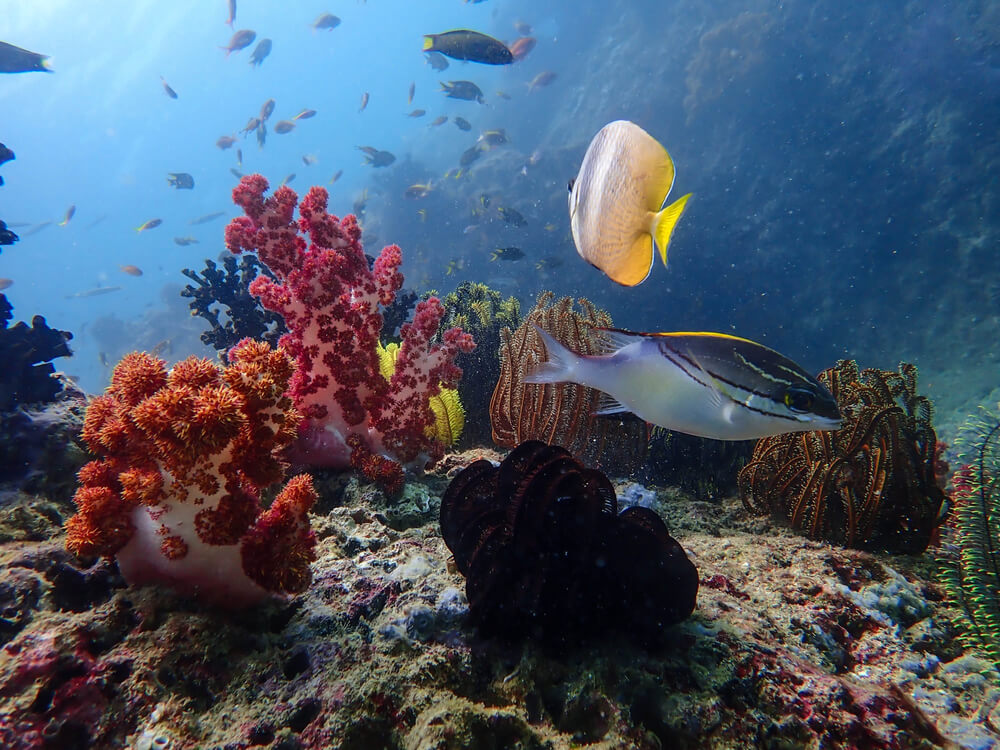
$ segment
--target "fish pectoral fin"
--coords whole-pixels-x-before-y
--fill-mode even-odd
[[[704,367],[693,353],[688,350],[688,356],[692,362],[694,362],[703,381],[710,393],[710,402],[713,407],[724,411],[727,406],[732,406],[733,400],[725,390],[725,384],[720,381],[715,377]]]
[[[601,392],[600,397],[600,402],[598,408],[592,412],[592,416],[600,416],[616,414],[631,411],[627,407],[621,404],[616,398],[605,392]]]
[[[734,421],[734,417],[737,412],[737,404],[731,401],[723,407],[722,412],[725,422],[731,425]]]
[[[691,195],[690,193],[683,196],[670,205],[662,209],[654,215],[652,233],[655,244],[665,267],[667,263],[667,250],[672,233],[685,209]]]

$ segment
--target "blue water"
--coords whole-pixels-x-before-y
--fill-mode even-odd
[[[273,51],[258,69],[248,64],[253,46],[228,56],[219,48],[230,39],[225,0],[67,2],[4,3],[2,40],[51,56],[53,74],[0,75],[0,138],[18,157],[1,167],[0,216],[24,235],[40,222],[54,222],[0,254],[0,276],[15,280],[7,294],[19,319],[42,313],[53,326],[75,332],[73,359],[56,363],[97,392],[120,354],[169,340],[168,359],[197,353],[215,356],[197,340],[204,323],[188,315],[180,269],[219,255],[225,221],[238,213],[229,200],[238,146],[245,173],[260,172],[276,184],[293,172],[298,193],[344,170],[331,192],[330,211],[343,216],[367,188],[366,234],[403,247],[408,287],[446,292],[462,279],[485,280],[529,303],[540,289],[588,297],[611,311],[617,325],[645,330],[721,329],[764,341],[816,371],[844,356],[861,356],[865,365],[893,368],[899,359],[931,360],[942,341],[993,332],[981,327],[983,314],[996,318],[1000,267],[996,249],[997,184],[1000,64],[995,10],[916,1],[888,11],[869,6],[843,11],[834,3],[627,3],[612,13],[604,2],[370,0],[362,3],[239,1],[236,26],[274,40]],[[618,288],[579,259],[568,236],[565,190],[593,133],[616,118],[632,118],[666,145],[678,166],[675,193],[695,192],[672,242],[670,268],[658,266],[638,289]],[[539,45],[522,62],[499,68],[455,61],[439,74],[424,62],[420,35],[465,26],[513,42],[515,20],[529,21]],[[483,129],[506,128],[511,143],[486,155],[459,181],[442,178]],[[251,136],[224,152],[214,142],[241,129],[269,97],[278,102],[264,149]],[[529,218],[523,230],[472,214],[483,194]],[[486,105],[444,99],[438,81],[473,79],[486,94]],[[392,151],[397,163],[381,171],[362,165],[360,144]],[[273,133],[273,124],[308,107],[319,113],[285,136]],[[488,261],[491,251],[502,246],[521,246],[529,257],[518,263]],[[402,198],[405,186],[432,179],[436,189],[421,203]],[[166,183],[167,172],[191,172],[196,189],[178,192]],[[428,126],[438,114],[466,117],[473,130]],[[334,31],[313,31],[311,21],[327,10],[343,19]],[[526,83],[542,70],[558,73],[552,85],[530,94]],[[91,298],[65,298],[82,290],[114,285],[122,291]],[[197,227],[188,221],[217,210],[226,217]],[[535,270],[543,256],[562,259],[559,269]],[[163,226],[138,234],[134,228],[155,217]],[[180,96],[172,101],[160,87],[161,74]],[[179,248],[172,238],[191,235],[200,243]],[[118,270],[127,263],[144,270],[140,279]],[[65,227],[55,226],[72,204],[77,213]],[[418,106],[428,111],[422,119],[405,117]],[[412,106],[405,101],[411,81],[417,86]],[[521,170],[536,149],[542,160]],[[358,111],[365,90],[371,103]]]

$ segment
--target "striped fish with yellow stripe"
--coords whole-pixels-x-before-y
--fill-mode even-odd
[[[606,396],[598,415],[631,412],[654,425],[696,436],[722,440],[746,440],[793,432],[840,429],[842,419],[834,398],[828,389],[794,362],[775,351],[749,340],[724,334],[702,332],[636,333],[618,329],[594,329],[602,338],[603,355],[584,355],[571,351],[546,332],[539,328],[549,359],[524,379],[529,383],[571,382],[601,390]]]

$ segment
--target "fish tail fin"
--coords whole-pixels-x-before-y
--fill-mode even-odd
[[[672,233],[685,209],[687,201],[691,197],[691,193],[683,196],[673,203],[656,213],[653,225],[653,237],[664,266],[667,264],[667,251]]]
[[[547,360],[523,378],[523,382],[539,384],[572,381],[574,378],[576,366],[580,356],[566,347],[547,332],[536,325],[535,329],[545,345]]]
[[[434,45],[434,35],[424,35],[422,51],[433,51]]]

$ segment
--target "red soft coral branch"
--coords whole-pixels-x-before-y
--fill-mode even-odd
[[[277,278],[258,277],[249,287],[266,308],[282,315],[289,330],[280,342],[298,365],[289,390],[305,421],[291,456],[308,465],[338,468],[369,467],[369,474],[386,477],[391,471],[372,459],[405,463],[436,460],[444,450],[426,431],[433,419],[428,400],[444,385],[452,388],[461,376],[454,357],[475,347],[472,337],[456,328],[445,333],[441,344],[432,344],[445,309],[435,297],[419,303],[412,322],[402,327],[402,344],[393,379],[388,383],[379,371],[377,348],[383,324],[378,305],[391,305],[403,283],[401,250],[393,244],[384,248],[370,269],[361,244],[361,230],[352,214],[341,220],[327,212],[327,191],[313,186],[298,205],[299,221],[294,220],[296,194],[284,186],[265,199],[268,182],[259,175],[244,177],[232,196],[246,213],[229,224],[225,239],[231,252],[255,251]]]

